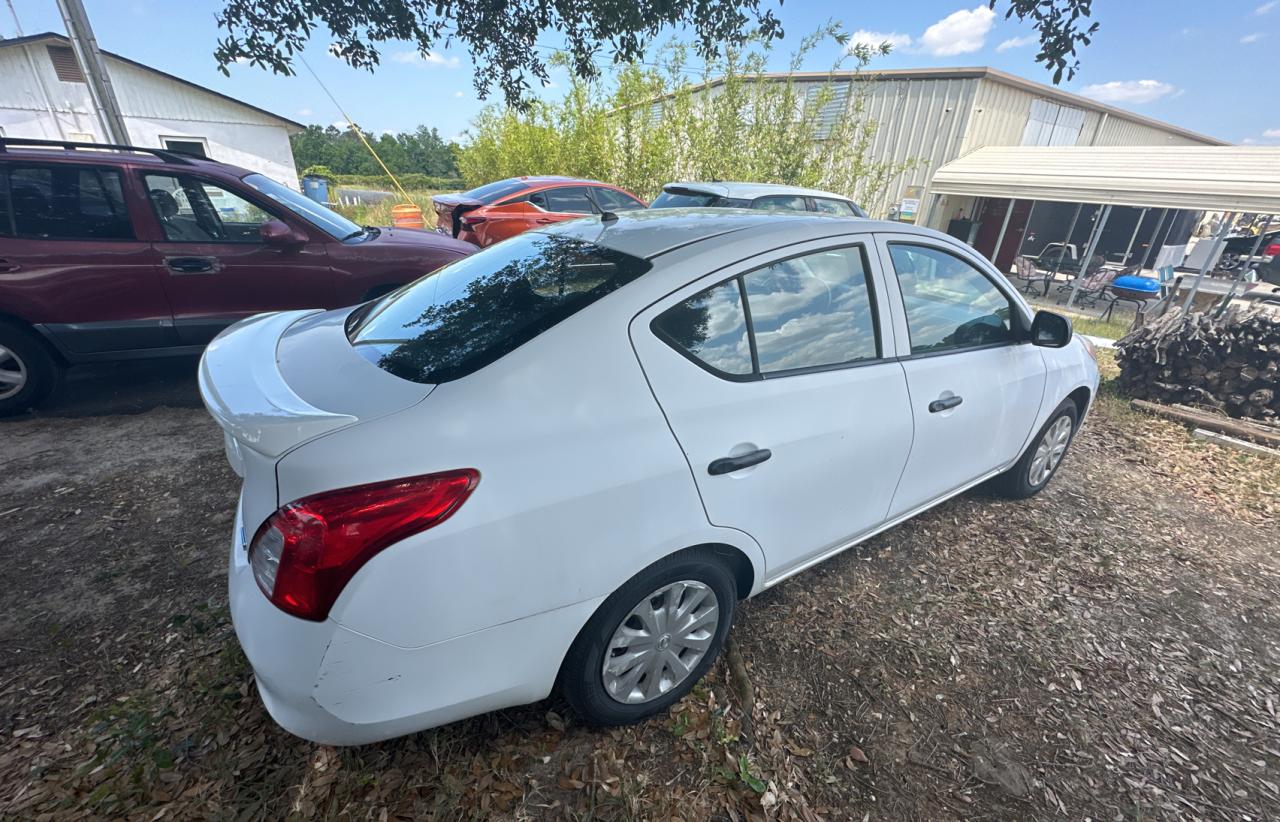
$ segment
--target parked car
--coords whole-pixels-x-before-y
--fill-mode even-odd
[[[460,194],[441,194],[433,198],[439,231],[484,247],[540,226],[593,214],[616,213],[647,208],[643,201],[628,191],[598,181],[556,176],[510,178],[490,183]]]
[[[665,184],[662,193],[650,204],[652,209],[699,207],[726,208],[747,208],[769,211],[798,212],[812,212],[848,216],[867,217],[862,208],[847,198],[834,193],[783,185],[736,182],[681,182]]]
[[[172,151],[0,138],[0,415],[36,406],[53,388],[64,365],[196,353],[222,329],[244,317],[264,311],[310,307],[335,308],[376,297],[474,251],[476,246],[426,231],[364,228],[258,173]]]
[[[936,231],[864,219],[691,210],[637,212],[546,227],[483,250],[396,292],[354,309],[285,312],[249,319],[221,334],[206,350],[198,373],[204,402],[223,429],[230,463],[244,479],[230,545],[229,608],[266,708],[285,729],[312,740],[338,745],[371,742],[547,696],[557,680],[580,717],[596,724],[631,723],[664,710],[684,695],[712,664],[729,630],[737,603],[986,479],[1014,498],[1030,497],[1050,482],[1098,388],[1094,353],[1061,316],[1032,310],[998,271],[971,248]]]
[[[1223,249],[1216,268],[1221,271],[1234,272],[1244,261],[1252,267],[1257,266],[1265,267],[1270,265],[1271,259],[1275,255],[1271,250],[1280,244],[1280,228],[1267,232],[1260,245],[1256,234],[1235,236],[1226,238],[1223,243]],[[1258,254],[1250,259],[1249,254],[1258,246]]]

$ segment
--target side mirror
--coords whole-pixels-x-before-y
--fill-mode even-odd
[[[262,241],[266,244],[279,247],[300,245],[306,243],[306,237],[300,232],[293,229],[283,222],[278,220],[273,220],[262,224],[259,229]]]
[[[1069,344],[1073,333],[1070,320],[1064,316],[1049,311],[1041,310],[1035,314],[1030,331],[1030,337],[1033,345],[1053,348],[1062,348]]]

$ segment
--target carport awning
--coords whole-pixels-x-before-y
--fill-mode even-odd
[[[1280,214],[1280,147],[1208,146],[1129,146],[1121,147],[984,147],[937,169],[929,188],[934,194],[943,194],[1163,208]]]

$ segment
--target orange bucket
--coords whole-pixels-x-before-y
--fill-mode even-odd
[[[391,207],[392,218],[393,227],[424,229],[425,223],[422,211],[417,205],[409,204],[401,204]]]

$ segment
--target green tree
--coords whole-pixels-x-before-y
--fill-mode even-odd
[[[538,52],[539,38],[548,35],[563,39],[570,71],[581,80],[597,79],[602,54],[616,64],[634,63],[644,56],[649,42],[665,27],[687,28],[697,57],[711,63],[756,35],[767,42],[783,36],[783,27],[766,0],[629,0],[625,2],[549,2],[542,0],[298,0],[225,0],[216,22],[224,31],[214,55],[222,72],[239,59],[284,74],[293,74],[293,60],[318,28],[327,31],[332,40],[331,51],[354,67],[375,68],[382,59],[377,45],[390,41],[409,41],[424,53],[459,41],[476,63],[475,86],[482,100],[496,84],[509,104],[527,104],[530,76],[546,85],[548,64]],[[1006,7],[1006,16],[1034,22],[1042,45],[1036,59],[1053,72],[1054,82],[1075,73],[1077,47],[1088,44],[1098,24],[1089,22],[1092,0],[987,0],[991,8]]]
[[[385,173],[353,130],[309,125],[304,131],[292,136],[291,140],[296,167],[303,168],[317,165],[329,167],[336,174],[380,175]],[[364,131],[364,136],[392,172],[399,174],[419,173],[439,177],[452,177],[458,174],[452,145],[446,144],[435,129],[423,125],[411,132],[376,136]]]

